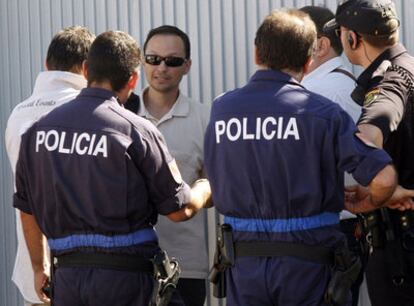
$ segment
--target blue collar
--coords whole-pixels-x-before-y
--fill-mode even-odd
[[[116,96],[114,92],[106,89],[94,87],[90,87],[82,89],[78,97],[87,97],[98,98],[101,100],[111,100],[112,98],[116,99]]]
[[[288,83],[290,84],[299,86],[304,88],[298,81],[288,74],[285,73],[281,71],[273,70],[267,70],[261,69],[256,71],[250,79],[249,82],[256,82],[267,81],[284,83],[284,84]]]

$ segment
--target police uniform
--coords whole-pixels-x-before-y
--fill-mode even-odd
[[[150,122],[135,115],[120,106],[112,91],[98,88],[86,88],[72,101],[54,110],[37,122],[23,135],[16,175],[17,192],[14,197],[14,206],[26,213],[33,214],[41,230],[47,238],[52,253],[57,259],[58,265],[54,278],[54,304],[59,305],[148,305],[154,283],[148,260],[159,250],[157,236],[153,228],[159,214],[166,215],[176,211],[190,199],[190,188],[171,172],[169,164],[173,162],[162,136]],[[105,258],[103,265],[95,262],[88,264],[88,256],[98,258]],[[108,265],[108,257],[114,262]],[[74,253],[78,256],[74,264]]]
[[[398,44],[388,49],[378,56],[364,72],[358,77],[358,86],[353,94],[353,98],[363,105],[363,111],[358,124],[370,124],[379,128],[384,138],[384,148],[390,155],[398,173],[399,184],[408,189],[414,189],[414,163],[413,159],[414,141],[414,57],[410,56],[402,45]],[[387,225],[384,221],[380,211],[365,217],[378,219],[378,224],[368,229],[372,233],[376,228],[380,229],[380,233],[372,238],[372,253],[369,259],[366,273],[369,293],[373,305],[414,305],[414,212],[402,212],[385,209],[382,214],[387,212],[390,216],[390,228],[394,233],[395,239],[386,236]]]
[[[378,172],[390,162],[390,158],[384,151],[366,146],[354,134],[356,129],[351,117],[336,104],[321,96],[306,90],[296,80],[281,72],[269,70],[259,70],[252,77],[247,85],[218,97],[213,104],[210,123],[207,128],[205,140],[205,165],[211,185],[215,207],[224,217],[224,222],[232,226],[235,245],[239,242],[283,242],[334,248],[344,243],[344,237],[339,228],[339,212],[344,208],[344,170],[349,171],[362,185],[367,185]],[[258,257],[252,256],[240,257],[236,255],[234,266],[227,272],[227,305],[324,305],[323,296],[331,275],[330,265],[291,256]]]

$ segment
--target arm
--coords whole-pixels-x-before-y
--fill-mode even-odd
[[[367,189],[361,186],[356,186],[347,188],[348,193],[346,196],[345,205],[346,209],[353,213],[358,213],[367,212],[388,205],[387,199],[388,201],[395,191],[397,179],[395,170],[392,166],[388,165],[379,172],[378,173],[369,184]],[[350,190],[354,192],[354,196],[349,195]]]
[[[21,211],[21,218],[24,235],[30,256],[31,261],[34,274],[34,281],[35,291],[38,296],[42,301],[47,302],[51,302],[42,291],[42,288],[47,284],[48,278],[48,272],[47,274],[48,267],[45,251],[45,243],[44,238],[33,215],[28,214]]]
[[[377,147],[382,149],[383,147],[383,135],[381,131],[377,126],[370,124],[359,124],[358,127],[360,133],[357,134],[358,137],[367,144],[372,146],[373,145]]]
[[[370,204],[369,197],[369,189],[360,185],[355,185],[353,186],[349,186],[345,188],[345,205],[347,209],[353,213],[361,213],[370,211],[374,209]],[[414,197],[414,190],[406,189],[398,185],[391,197],[384,205],[385,206],[391,209],[397,209],[402,211],[407,210],[414,210],[414,202],[412,198]]]
[[[209,206],[209,201],[211,194],[210,186],[207,180],[201,179],[196,181],[192,189],[182,180],[181,174],[175,161],[171,156],[167,148],[162,135],[151,124],[151,130],[140,133],[141,139],[131,144],[128,151],[133,161],[142,174],[146,182],[148,190],[150,202],[154,204],[155,208],[159,214],[164,215],[176,222],[184,221],[193,217],[201,208]]]
[[[198,179],[194,184],[191,190],[191,199],[189,203],[188,203],[179,210],[175,212],[168,214],[167,216],[171,221],[178,222],[185,221],[193,217],[200,209],[205,208],[211,207],[211,200],[210,202],[211,195],[211,191],[209,182],[205,179]]]

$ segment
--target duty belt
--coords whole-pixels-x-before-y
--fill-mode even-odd
[[[318,246],[313,246],[288,242],[266,242],[256,241],[254,242],[238,242],[234,243],[234,249],[235,257],[247,257],[251,256],[256,257],[268,257],[289,256],[329,265],[333,264],[334,258],[334,252],[330,248]]]
[[[75,253],[66,254],[55,257],[55,264],[56,268],[65,267],[86,267],[110,269],[126,271],[136,271],[154,274],[154,264],[148,259],[135,256],[137,255],[101,253],[87,253],[77,252]]]

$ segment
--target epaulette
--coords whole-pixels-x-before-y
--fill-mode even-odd
[[[371,79],[380,78],[384,78],[385,72],[389,70],[392,65],[392,63],[388,60],[384,60],[378,67],[374,72]]]

